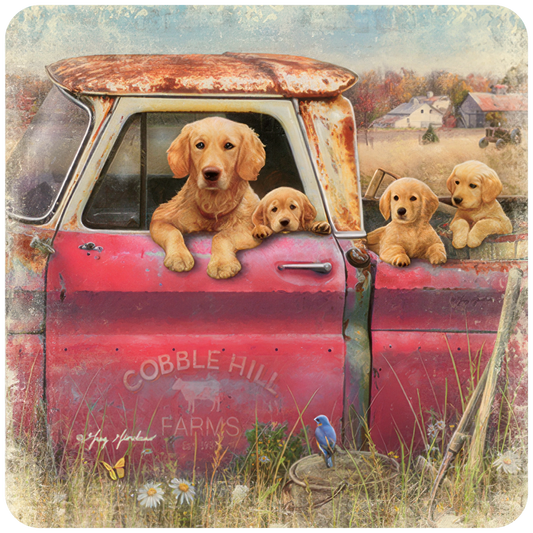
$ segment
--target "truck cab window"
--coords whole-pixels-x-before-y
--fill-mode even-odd
[[[256,132],[265,146],[266,162],[257,180],[249,183],[260,198],[272,189],[282,186],[290,186],[303,192],[303,185],[297,169],[287,136],[281,124],[271,116],[258,113],[169,113],[146,113],[133,115],[125,125],[88,201],[83,217],[84,224],[91,228],[107,229],[148,230],[153,212],[158,206],[175,196],[187,180],[174,178],[167,161],[167,150],[186,124],[211,116],[222,116],[227,119],[246,124]]]

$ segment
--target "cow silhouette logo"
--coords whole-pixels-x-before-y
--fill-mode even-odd
[[[172,390],[176,390],[181,392],[184,398],[188,403],[188,409],[190,413],[195,413],[195,402],[198,400],[208,400],[212,401],[212,406],[211,411],[220,412],[220,404],[222,397],[222,393],[220,384],[217,380],[211,379],[203,381],[185,381],[180,378],[172,385]]]

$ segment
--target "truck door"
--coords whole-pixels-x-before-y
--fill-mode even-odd
[[[205,117],[205,110],[251,125],[266,146],[267,162],[256,183],[259,196],[280,185],[292,186],[305,192],[317,209],[319,218],[325,219],[324,207],[290,102],[249,102],[246,114],[238,102],[187,101],[181,105],[174,100],[147,99],[134,114],[132,99],[122,99],[79,183],[56,237],[48,271],[47,354],[47,391],[53,437],[58,444],[83,443],[87,449],[101,449],[114,461],[129,450],[174,453],[186,462],[210,456],[219,439],[237,449],[245,447],[244,431],[253,427],[254,421],[297,424],[299,411],[309,404],[303,419],[309,425],[317,414],[325,414],[337,424],[342,415],[345,346],[342,331],[345,288],[344,258],[333,235],[321,236],[303,232],[272,236],[257,248],[238,253],[243,270],[231,280],[212,280],[206,273],[213,234],[199,233],[184,237],[196,263],[191,272],[175,273],[163,267],[164,251],[152,241],[148,229],[151,216],[156,207],[176,194],[181,180],[172,179],[165,152],[184,124]],[[304,263],[306,268],[289,268]]]

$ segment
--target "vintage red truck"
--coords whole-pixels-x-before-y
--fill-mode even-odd
[[[366,232],[385,224],[372,195],[363,196],[360,183],[356,127],[352,104],[341,94],[358,80],[348,69],[300,57],[230,53],[221,55],[94,56],[62,60],[46,68],[54,87],[8,161],[7,365],[12,378],[13,417],[16,431],[29,432],[43,416],[56,452],[76,450],[81,446],[112,461],[127,453],[136,458],[149,452],[152,458],[175,457],[184,469],[209,460],[219,440],[236,454],[246,449],[245,431],[258,422],[288,423],[289,430],[312,424],[318,414],[327,414],[345,444],[363,446],[369,435],[380,452],[422,448],[427,441],[427,424],[438,418],[452,424],[461,414],[461,401],[481,350],[485,362],[494,344],[509,268],[527,268],[526,198],[501,198],[501,203],[515,223],[514,234],[492,237],[477,249],[454,250],[446,228],[451,215],[443,208],[431,221],[447,246],[448,262],[437,266],[415,259],[407,269],[390,266],[364,248]],[[251,126],[266,147],[266,163],[253,187],[260,197],[280,185],[303,190],[332,231],[329,236],[303,232],[274,235],[256,248],[238,253],[243,270],[232,279],[218,280],[206,276],[212,233],[185,236],[196,263],[190,272],[174,273],[163,266],[164,251],[149,237],[150,218],[157,206],[173,197],[180,186],[167,165],[166,150],[185,124],[214,114]],[[509,350],[509,387],[524,390],[527,342],[523,320]]]

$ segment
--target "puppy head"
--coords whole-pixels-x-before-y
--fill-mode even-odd
[[[238,177],[247,181],[256,180],[259,173],[265,162],[265,151],[263,145],[253,130],[244,124],[238,123],[219,117],[210,117],[205,119],[185,125],[180,134],[172,143],[167,153],[169,165],[176,178],[182,178],[190,176],[199,189],[218,190],[228,190]]]
[[[381,197],[379,204],[380,211],[386,220],[390,217],[395,222],[406,224],[420,220],[428,222],[438,207],[439,203],[438,198],[426,184],[414,178],[402,178],[390,184]]]
[[[460,209],[475,209],[480,207],[481,205],[493,202],[503,189],[502,184],[496,172],[485,164],[478,161],[468,161],[455,166],[446,184],[448,189],[452,195],[452,203]]]
[[[290,232],[304,229],[315,219],[317,212],[305,194],[295,189],[287,187],[282,187],[272,190],[261,200],[252,217],[252,221],[256,226],[263,225],[270,227],[275,233],[284,232]]]

